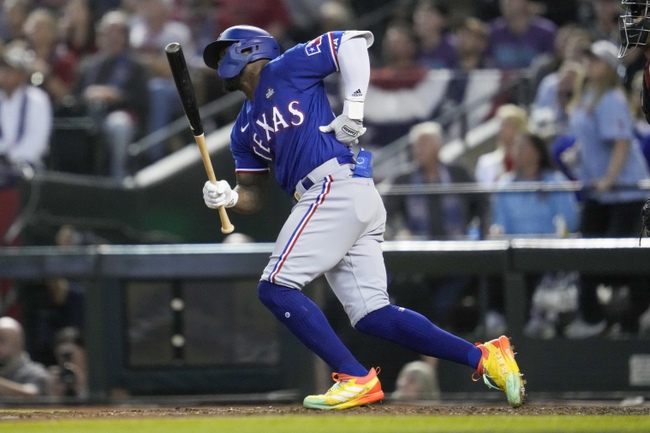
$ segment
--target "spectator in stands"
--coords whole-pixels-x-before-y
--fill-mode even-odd
[[[482,220],[487,203],[482,196],[470,194],[451,194],[401,195],[388,199],[387,206],[392,236],[422,239],[459,239],[467,236],[471,221],[475,219]],[[440,160],[439,155],[444,140],[442,128],[438,123],[429,121],[413,126],[408,134],[413,164],[413,172],[396,177],[394,185],[423,185],[464,183],[473,181],[472,177],[464,168],[454,165],[447,165]]]
[[[95,26],[96,21],[91,0],[67,0],[60,17],[58,21],[59,29],[63,42],[67,45],[68,49],[74,53],[80,63],[84,58],[95,53],[97,49],[96,43]]]
[[[405,364],[400,371],[397,378],[395,390],[392,395],[392,399],[400,401],[415,401],[438,400],[440,397],[440,389],[438,384],[437,369],[437,362],[428,360],[416,360]]]
[[[514,104],[503,104],[497,111],[495,116],[500,122],[496,138],[496,148],[492,151],[479,156],[475,168],[475,181],[483,186],[492,186],[496,185],[501,176],[512,171],[513,167],[513,150],[515,141],[518,135],[527,132],[528,117],[526,110]],[[488,310],[475,332],[491,338],[506,333],[503,299],[502,285],[493,278],[487,280],[489,288]],[[486,220],[491,219],[487,216]]]
[[[52,127],[52,108],[47,94],[41,89],[29,84],[29,78],[34,58],[34,53],[27,49],[23,43],[15,42],[6,47],[3,55],[0,60],[0,108],[0,167],[4,165],[11,167],[18,168],[26,164],[36,169],[44,168],[44,158],[48,152],[50,135]]]
[[[104,15],[97,26],[97,40],[99,52],[91,57],[82,65],[75,88],[75,93],[85,106],[89,114],[101,123],[104,136],[104,143],[110,155],[110,176],[119,181],[129,174],[127,146],[145,132],[149,107],[148,90],[148,71],[131,50],[129,42],[129,17],[121,11],[111,11]]]
[[[488,46],[489,36],[489,27],[484,22],[477,18],[473,17],[467,17],[462,22],[455,32],[456,40],[457,62],[457,66],[464,71],[470,71],[486,67],[486,51]]]
[[[551,73],[544,78],[537,90],[531,109],[530,124],[531,130],[545,139],[551,140],[558,136],[564,135],[568,133],[569,106],[583,84],[585,71],[582,64],[573,60],[566,60],[557,72]]]
[[[191,61],[201,59],[204,47],[218,37],[219,33],[214,24],[218,7],[215,2],[208,0],[194,0],[187,2],[181,2],[184,6],[182,21],[189,26],[191,33],[191,38],[194,43],[195,52],[186,54]],[[197,62],[192,66],[196,68],[204,66],[204,62]],[[197,97],[199,92],[197,88]]]
[[[54,356],[56,360],[56,364],[48,368],[48,387],[50,395],[61,397],[74,397],[85,398],[88,394],[88,387],[86,354],[83,341],[80,330],[74,327],[66,327],[59,331],[55,337],[54,350]]]
[[[137,11],[132,20],[130,39],[131,45],[148,69],[150,77],[149,83],[150,107],[147,132],[151,133],[165,127],[169,123],[183,115],[182,107],[171,73],[164,49],[170,42],[179,42],[183,48],[184,53],[195,53],[194,44],[189,27],[185,23],[173,20],[171,16],[173,5],[173,0],[141,0],[137,5]],[[150,148],[148,152],[149,162],[154,162],[165,156],[168,152],[168,142],[163,141]],[[191,58],[187,61],[190,68],[193,63]]]
[[[33,397],[47,394],[47,371],[43,365],[32,361],[29,355],[25,350],[25,339],[23,327],[18,321],[10,317],[0,317],[0,397]]]
[[[434,0],[420,0],[414,10],[413,15],[413,29],[419,41],[419,48],[417,58],[420,63],[431,69],[453,69],[457,67],[458,61],[455,47],[447,30],[447,8],[439,2]]]
[[[377,62],[378,66],[371,67],[370,76],[370,86],[384,91],[407,95],[420,96],[420,100],[428,98],[422,91],[416,95],[417,88],[426,78],[429,70],[417,61],[418,43],[410,25],[402,21],[390,23],[382,40],[381,49],[381,60]],[[381,147],[407,134],[410,127],[422,119],[409,117],[392,122],[368,122],[368,131],[361,138],[360,143],[366,147],[376,146]]]
[[[21,186],[18,180],[43,167],[45,158],[49,147],[49,137],[52,124],[52,111],[48,95],[40,89],[28,84],[28,80],[33,54],[26,50],[23,44],[18,41],[6,45],[0,59],[0,237],[0,246],[16,246],[21,242],[15,224],[21,209]],[[18,318],[21,309],[17,297],[18,290],[14,281],[0,278],[0,316],[10,314]]]
[[[579,208],[575,194],[568,191],[545,192],[541,191],[523,191],[521,192],[502,192],[494,195],[492,205],[492,224],[489,234],[499,236],[552,236],[563,237],[578,230]],[[537,135],[527,133],[518,135],[514,148],[513,157],[514,168],[512,172],[504,174],[499,181],[499,187],[505,189],[515,186],[518,182],[541,182],[558,184],[568,179],[553,167],[547,147],[547,143]],[[535,303],[531,301],[531,318],[524,330],[528,336],[543,336],[547,338],[555,335],[555,328],[558,321],[556,315],[547,313]],[[541,281],[561,283],[566,276],[563,272],[546,272],[541,277],[531,274],[525,277],[529,299],[533,298],[534,291]]]
[[[526,111],[522,108],[513,104],[503,104],[497,111],[495,117],[501,121],[496,140],[496,149],[492,151],[479,156],[475,168],[475,178],[478,183],[485,185],[491,185],[495,183],[501,175],[512,170],[512,149],[517,135],[527,130],[528,117]]]
[[[550,150],[554,164],[569,180],[577,180],[577,156],[578,148],[575,135],[570,131],[569,122],[570,113],[576,102],[576,98],[584,84],[585,71],[582,64],[568,59],[562,66],[558,72],[549,75],[541,83],[531,110],[531,131],[541,136],[550,143]],[[583,194],[578,191],[576,195],[580,200]]]
[[[417,61],[417,55],[419,48],[416,36],[410,26],[404,22],[394,22],[389,25],[383,39],[381,66],[372,69],[370,78],[371,84],[384,89],[394,90],[406,87],[411,87],[425,76],[428,69]]]
[[[2,42],[7,43],[16,40],[20,40],[24,39],[24,24],[31,10],[33,4],[32,0],[4,0],[2,4]]]
[[[556,25],[549,20],[536,15],[531,0],[499,0],[501,16],[492,22],[488,55],[493,66],[502,69],[513,69],[528,68],[536,57],[543,54],[552,52]]]
[[[53,12],[43,8],[39,8],[30,13],[24,25],[24,32],[31,49],[35,52],[36,58],[33,66],[34,70],[31,77],[32,84],[41,86],[50,96],[55,113],[70,95],[74,81],[77,65],[78,67],[76,56],[60,40],[57,27],[56,18]]]
[[[615,236],[636,235],[639,230],[638,211],[644,203],[646,193],[635,188],[638,181],[649,178],[647,166],[634,137],[633,123],[626,94],[620,83],[620,78],[616,71],[619,64],[617,47],[608,41],[602,40],[592,44],[586,69],[587,81],[577,107],[570,117],[570,124],[573,132],[578,138],[580,154],[579,176],[581,181],[590,188],[587,194],[582,224],[583,235],[606,235]]]
[[[590,25],[589,29],[594,40],[606,39],[615,44],[620,44],[620,35],[618,21],[621,14],[621,4],[620,0],[593,0],[592,2],[594,15],[592,20],[588,24]]]
[[[583,51],[589,47],[591,40],[589,33],[586,29],[574,23],[569,23],[558,29],[555,35],[553,52],[537,56],[531,65],[532,81],[533,92],[536,92],[542,80],[550,74],[556,73],[563,63],[568,60],[577,60],[581,56]]]
[[[544,77],[537,88],[536,93],[531,109],[531,116],[530,126],[532,131],[541,136],[550,143],[552,158],[557,168],[571,180],[577,180],[575,162],[578,147],[574,147],[575,137],[569,131],[568,119],[570,110],[576,104],[575,95],[579,94],[584,82],[584,57],[591,44],[590,36],[584,27],[572,26],[564,44],[563,61],[557,72],[550,73]],[[577,191],[577,196],[581,198],[581,193]]]
[[[46,286],[47,296],[51,309],[47,315],[56,322],[42,327],[43,328],[50,326],[54,328],[73,327],[82,329],[84,324],[84,313],[85,285],[78,280],[63,278],[51,278],[46,281]],[[60,227],[55,236],[55,244],[60,247],[78,246],[91,244],[95,239],[88,233],[84,233],[72,225],[64,225]]]
[[[292,25],[291,16],[287,11],[286,7],[283,1],[271,0],[257,0],[253,2],[249,1],[233,0],[219,0],[216,18],[216,28],[220,32],[232,26],[242,24],[255,26],[263,29],[269,32],[281,46],[285,49],[296,44],[288,38],[288,32]]]
[[[123,5],[127,2],[124,0],[93,0],[94,8],[96,17],[102,17],[105,13],[109,11],[118,9],[123,8]]]
[[[578,227],[579,212],[575,195],[570,192],[543,192],[507,192],[495,194],[492,205],[492,225],[489,232],[494,235],[545,235],[575,233]],[[518,135],[514,145],[513,158],[513,170],[503,175],[499,181],[499,188],[507,188],[518,182],[539,182],[560,183],[568,179],[553,167],[546,144],[542,138],[533,134],[527,133]]]
[[[634,135],[633,119],[628,104],[628,100],[617,71],[620,65],[618,57],[618,46],[606,40],[600,40],[591,45],[586,66],[587,81],[583,93],[579,95],[577,107],[570,117],[571,130],[577,137],[579,162],[578,173],[579,179],[586,187],[580,227],[581,234],[586,237],[637,237],[641,228],[639,213],[647,197],[647,192],[638,189],[638,182],[650,177],[646,163]],[[629,283],[625,278],[600,278],[591,276],[583,277],[580,304],[581,317],[566,327],[565,335],[571,338],[579,338],[597,335],[606,329],[607,323],[604,311],[596,296],[596,287],[604,282],[613,287]],[[621,325],[626,332],[635,332],[638,316],[646,307],[642,301],[648,288],[643,285],[630,283],[630,292],[633,306],[643,308],[629,315]]]
[[[345,2],[342,2],[334,0],[323,1],[318,10],[318,30],[310,35],[313,37],[317,37],[317,36],[330,31],[343,30],[350,30],[354,28],[356,16],[351,6]]]

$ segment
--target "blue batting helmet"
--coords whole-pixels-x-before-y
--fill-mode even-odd
[[[204,62],[209,67],[218,71],[218,75],[223,78],[231,78],[235,76],[249,63],[262,59],[274,59],[280,55],[280,46],[270,33],[260,28],[246,25],[237,25],[229,28],[222,32],[217,40],[207,45],[203,53]],[[224,48],[228,48],[223,57],[220,62],[221,53]]]

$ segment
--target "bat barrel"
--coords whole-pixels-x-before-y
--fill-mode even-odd
[[[171,42],[165,48],[167,58],[183,107],[185,113],[195,137],[203,134],[202,123],[200,117],[195,93],[190,76],[181,45],[177,42]]]

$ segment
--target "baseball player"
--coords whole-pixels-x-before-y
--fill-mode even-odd
[[[623,9],[623,13],[620,18],[619,23],[621,39],[621,45],[619,53],[621,59],[638,47],[643,48],[646,61],[643,72],[642,91],[640,96],[642,109],[645,115],[646,120],[650,123],[650,46],[648,43],[648,36],[650,32],[650,0],[622,0],[621,3]],[[642,219],[643,225],[641,236],[650,234],[650,199],[648,199],[642,209]]]
[[[367,49],[373,42],[373,34],[367,31],[332,31],[281,53],[279,45],[268,32],[253,26],[235,26],[227,29],[205,48],[203,55],[206,65],[217,70],[228,91],[242,90],[246,98],[231,134],[231,150],[236,164],[236,185],[233,189],[225,180],[214,185],[207,181],[203,189],[204,204],[215,209],[224,206],[240,213],[254,213],[264,206],[270,165],[274,166],[276,180],[285,192],[295,198],[295,204],[278,237],[272,254],[259,283],[258,294],[261,301],[300,341],[331,367],[335,383],[325,394],[306,396],[303,406],[316,409],[343,409],[373,403],[385,397],[378,377],[379,368],[367,369],[359,363],[334,332],[322,311],[300,290],[323,273],[344,308],[353,326],[361,332],[392,341],[421,354],[460,363],[475,369],[474,380],[481,378],[490,386],[504,391],[510,404],[516,408],[524,402],[524,383],[507,336],[483,343],[472,344],[437,327],[422,315],[390,304],[381,246],[386,220],[385,208],[373,182],[369,155],[360,152],[356,157],[350,148],[365,131],[363,124],[364,100],[368,88],[370,67]],[[345,92],[343,111],[338,117],[332,114],[322,79],[337,71],[342,75]]]

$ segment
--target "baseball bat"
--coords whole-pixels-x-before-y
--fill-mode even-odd
[[[208,152],[194,88],[192,84],[181,45],[176,42],[172,42],[165,47],[165,51],[182,104],[185,113],[197,145],[198,145],[206,172],[211,183],[216,184],[217,182],[210,156]],[[222,226],[221,230],[225,235],[230,233],[235,229],[230,221],[227,213],[225,207],[221,206],[218,210]]]

